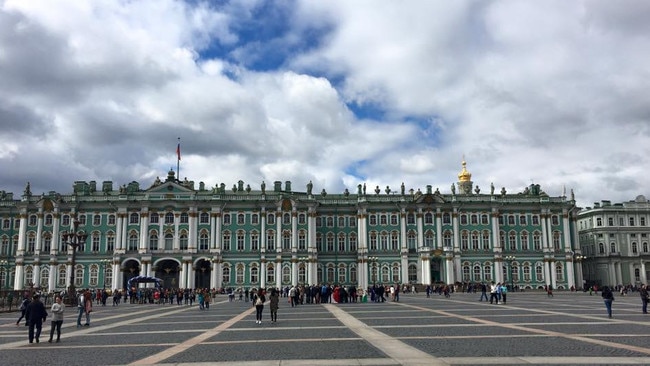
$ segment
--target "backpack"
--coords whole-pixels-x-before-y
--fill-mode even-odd
[[[256,297],[255,306],[263,305],[263,304],[262,300],[260,296],[258,296]]]

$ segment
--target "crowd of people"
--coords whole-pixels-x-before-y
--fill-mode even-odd
[[[232,288],[210,289],[206,288],[184,289],[134,288],[127,290],[86,289],[77,292],[77,327],[89,326],[94,305],[106,306],[107,298],[112,297],[114,306],[119,306],[121,302],[133,304],[184,305],[192,306],[196,301],[199,310],[208,310],[213,299],[219,294],[227,294],[229,301],[249,301],[256,309],[256,324],[262,324],[264,306],[268,299],[271,322],[277,322],[280,299],[285,297],[289,306],[295,307],[307,304],[338,303],[354,303],[400,301],[400,293],[418,293],[417,286],[398,284],[390,285],[374,284],[366,289],[362,289],[352,286],[324,285],[303,285],[264,289],[250,288]],[[63,296],[67,294],[52,294],[54,300],[48,312],[39,292],[31,293],[25,292],[20,307],[20,316],[15,324],[19,326],[23,318],[28,329],[29,343],[39,343],[43,324],[51,315],[51,325],[49,342],[60,342],[64,311]],[[444,284],[427,285],[424,290],[428,299],[434,294],[449,297],[455,292],[480,293],[479,301],[488,301],[492,304],[506,304],[508,291],[519,290],[502,283],[479,283],[448,285]],[[590,294],[600,291],[605,305],[608,317],[612,318],[612,307],[615,291],[624,296],[637,291],[641,299],[643,314],[647,314],[647,307],[650,296],[646,285],[633,286],[598,287],[594,286],[587,288]],[[543,288],[549,297],[553,297],[551,285]]]

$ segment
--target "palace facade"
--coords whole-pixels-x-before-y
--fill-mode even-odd
[[[613,204],[609,201],[596,202],[593,207],[588,207],[580,212],[578,221],[579,225],[579,239],[582,252],[586,257],[584,263],[584,276],[587,283],[612,286],[621,285],[633,285],[647,284],[647,280],[650,276],[650,267],[645,265],[650,261],[650,252],[649,241],[650,229],[647,225],[650,221],[650,203],[644,196],[640,195],[634,200],[622,203]]]
[[[261,287],[327,283],[362,286],[393,283],[423,284],[494,281],[529,289],[550,285],[556,288],[580,288],[583,281],[581,265],[574,260],[579,253],[577,223],[578,213],[574,197],[549,197],[536,183],[519,192],[496,191],[493,184],[486,194],[474,185],[464,161],[457,181],[445,194],[428,186],[423,190],[406,190],[404,184],[396,190],[377,187],[368,191],[361,183],[353,193],[346,189],[343,193],[312,192],[313,186],[310,181],[302,192],[293,190],[291,182],[276,182],[267,190],[264,181],[256,190],[241,181],[228,190],[224,183],[208,189],[202,182],[195,188],[194,182],[177,180],[173,171],[144,190],[137,181],[114,189],[112,182],[75,182],[73,193],[33,195],[28,186],[18,200],[11,193],[4,193],[0,199],[1,280],[3,287],[17,290],[31,286],[58,291],[69,287],[72,277],[77,288],[124,288],[129,278],[140,275],[163,279],[165,287],[184,288]],[[75,251],[63,238],[76,226],[87,235],[87,241]]]

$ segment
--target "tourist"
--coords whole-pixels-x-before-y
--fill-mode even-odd
[[[262,321],[262,317],[264,305],[264,303],[266,300],[263,290],[260,288],[257,292],[253,297],[253,303],[256,309],[256,323],[261,325]]]
[[[29,330],[28,334],[29,338],[29,343],[33,343],[34,339],[39,343],[39,339],[42,329],[42,324],[46,319],[48,315],[44,305],[40,300],[40,296],[37,294],[35,294],[32,301],[27,306],[25,312],[25,316],[29,325]]]
[[[28,305],[29,305],[30,301],[29,297],[25,297],[23,300],[19,309],[21,311],[21,315],[19,319],[17,320],[16,325],[18,326],[21,320],[26,317],[25,313]],[[27,319],[26,320],[25,326],[28,326]]]
[[[642,312],[643,314],[647,314],[647,307],[649,299],[649,295],[650,296],[648,292],[647,287],[644,283],[640,288],[639,292],[642,303]]]
[[[270,303],[271,322],[277,322],[277,313],[279,306],[279,294],[278,292],[274,287],[271,291],[271,292],[269,297]]]
[[[608,286],[604,286],[602,290],[602,295],[601,295],[604,300],[608,315],[609,318],[612,318],[612,303],[614,300],[614,296],[612,291]]]
[[[52,315],[50,335],[48,342],[51,343],[53,339],[53,337],[55,330],[57,335],[56,342],[60,342],[61,328],[63,322],[64,314],[64,307],[62,303],[62,297],[57,295],[55,298],[55,302],[52,304],[51,311]]]

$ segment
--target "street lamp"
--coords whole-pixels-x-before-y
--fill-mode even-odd
[[[372,264],[373,276],[373,286],[374,288],[376,284],[377,274],[377,263],[379,259],[378,257],[372,256],[370,257],[368,257],[368,262]]]
[[[108,265],[113,261],[109,259],[104,259],[100,261],[102,264],[104,269],[103,290],[107,289],[106,288],[106,281]]]
[[[516,257],[511,255],[508,255],[503,258],[509,263],[509,275],[511,282],[511,291],[514,291],[514,281],[513,277],[512,264],[516,259]]]
[[[3,277],[2,290],[4,290],[6,286],[8,274],[8,266],[9,262],[6,260],[0,260],[0,266],[2,266],[3,272]]]
[[[75,275],[76,253],[77,249],[85,243],[88,235],[83,232],[78,232],[79,220],[75,218],[73,222],[73,231],[71,232],[64,231],[61,233],[62,237],[62,243],[67,245],[72,248],[71,268],[70,275],[70,285],[68,291],[68,295],[71,307],[76,305],[76,294],[74,280]]]

